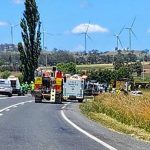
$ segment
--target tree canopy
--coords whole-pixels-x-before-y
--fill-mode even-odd
[[[20,68],[22,72],[24,77],[24,81],[30,82],[34,80],[34,72],[35,70],[38,66],[38,60],[40,55],[41,49],[41,34],[40,29],[41,25],[40,18],[40,14],[39,14],[37,5],[35,0],[25,0],[24,5],[25,3],[25,9],[23,14],[23,18],[21,20],[20,25],[22,29],[22,33],[21,31],[23,43],[18,43],[18,50],[20,53],[20,62],[21,60]]]

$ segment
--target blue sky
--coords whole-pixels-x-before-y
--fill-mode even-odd
[[[134,18],[136,18],[133,28],[134,33],[136,34],[136,38],[132,35],[132,49],[150,49],[150,4],[149,0],[37,0],[37,4],[39,9],[41,20],[43,24],[45,32],[45,46],[50,50],[54,48],[70,50],[84,50],[84,35],[79,33],[85,32],[88,26],[88,34],[92,39],[87,38],[87,51],[93,49],[97,49],[101,51],[114,50],[116,46],[116,38],[113,34],[118,34],[124,25],[126,27],[130,27],[132,23]],[[11,43],[10,28],[10,24],[15,25],[19,23],[20,19],[23,15],[24,7],[23,0],[1,0],[0,11],[0,43]],[[124,49],[125,48],[129,47],[129,39],[128,30],[123,30],[120,36],[121,41]],[[16,44],[21,41],[21,30],[19,26],[13,27],[14,35],[14,43]],[[47,33],[50,33],[54,35],[48,35]],[[119,45],[120,49],[122,47]]]

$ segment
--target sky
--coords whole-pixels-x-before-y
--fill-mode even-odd
[[[126,28],[130,28],[135,18],[135,21],[132,27],[132,30],[136,36],[131,34],[132,41],[131,45],[133,50],[139,50],[150,49],[150,4],[149,0],[37,0],[38,9],[40,13],[40,17],[44,30],[44,45],[49,51],[55,48],[73,51],[81,51],[85,50],[85,39],[84,34],[87,30],[87,39],[86,50],[88,51],[94,49],[101,51],[107,51],[114,50],[117,44],[115,35],[118,35],[124,26],[124,29],[119,36],[122,46],[119,43],[119,48],[124,49],[129,48],[129,32]],[[11,34],[10,30],[12,25],[14,25],[13,30],[13,43],[16,44],[22,41],[21,34],[21,29],[19,25],[20,20],[23,16],[24,9],[24,0],[0,0],[0,44],[7,43],[12,43]],[[42,34],[43,32],[41,28]],[[43,47],[43,41],[42,44]]]

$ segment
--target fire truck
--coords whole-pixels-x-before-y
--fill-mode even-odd
[[[35,76],[34,81],[35,87],[34,89],[35,103],[40,103],[44,100],[46,100],[50,102],[61,103],[62,99],[62,90],[63,92],[62,83],[63,76],[62,72],[57,70],[54,66],[52,70],[43,70],[39,68],[35,70]]]

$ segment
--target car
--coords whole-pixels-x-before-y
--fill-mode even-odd
[[[16,77],[12,75],[8,77],[9,82],[10,81],[12,89],[12,94],[18,94],[18,96],[21,96],[22,94],[22,92],[20,84],[18,77]]]
[[[10,81],[6,79],[0,79],[0,95],[8,95],[8,97],[11,97],[12,95],[12,89]]]
[[[136,90],[137,91],[132,91],[130,92],[132,96],[133,95],[138,96],[143,95],[142,91]]]

